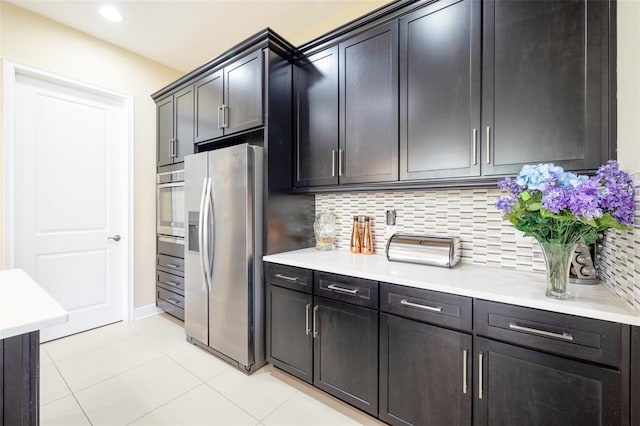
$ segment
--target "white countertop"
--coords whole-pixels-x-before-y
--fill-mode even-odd
[[[293,251],[265,256],[263,260],[269,262],[391,283],[528,307],[633,325],[640,326],[640,315],[618,298],[605,285],[570,285],[570,291],[574,296],[573,300],[563,301],[545,297],[545,274],[501,269],[477,265],[459,264],[452,269],[430,266],[388,261],[384,255],[369,255],[353,254],[344,250],[319,251],[314,248]]]
[[[11,337],[66,322],[69,314],[38,284],[23,271],[18,269],[0,271],[0,339]]]

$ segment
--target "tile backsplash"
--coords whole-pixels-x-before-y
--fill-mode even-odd
[[[348,248],[354,215],[366,215],[371,217],[376,253],[383,254],[388,237],[393,231],[443,237],[459,237],[462,244],[461,262],[510,269],[542,272],[545,268],[543,257],[538,244],[533,238],[525,237],[502,218],[501,214],[493,205],[502,192],[497,189],[470,189],[468,190],[414,191],[320,194],[316,195],[316,214],[325,209],[332,210],[336,216],[337,225],[336,248]],[[633,230],[627,232],[609,231],[605,238],[599,278],[623,300],[640,313],[640,212],[637,211]],[[387,229],[385,221],[387,210],[396,210],[396,229]],[[636,189],[636,205],[640,204],[640,173],[633,176]]]

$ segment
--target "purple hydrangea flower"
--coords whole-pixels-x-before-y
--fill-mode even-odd
[[[542,197],[542,203],[543,207],[550,211],[557,214],[563,209],[567,208],[569,201],[569,193],[560,187],[552,185],[548,185],[546,191]]]
[[[583,217],[589,220],[602,217],[603,212],[600,206],[599,190],[600,186],[599,182],[595,179],[589,179],[576,187],[569,193],[568,206],[571,212],[577,217]]]
[[[608,212],[621,224],[628,225],[632,225],[635,210],[634,191],[631,181],[627,173],[619,170],[619,164],[615,161],[609,161],[599,168],[595,178],[602,185],[600,189],[600,202],[603,209]]]
[[[514,206],[516,202],[516,199],[510,196],[505,196],[507,197],[500,197],[495,204],[496,208],[500,211],[504,213],[510,213]]]
[[[520,186],[516,180],[510,177],[506,177],[498,182],[497,185],[500,189],[508,191],[513,197],[517,197],[523,192],[524,188]]]

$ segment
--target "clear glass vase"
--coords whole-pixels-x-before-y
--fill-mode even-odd
[[[544,256],[546,268],[546,278],[547,282],[546,291],[546,296],[552,298],[564,300],[571,299],[572,295],[568,290],[569,278],[569,274],[572,258],[576,247],[576,243],[572,244],[567,244],[539,241]]]

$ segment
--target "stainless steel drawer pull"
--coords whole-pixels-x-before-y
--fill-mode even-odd
[[[547,337],[551,337],[569,341],[573,341],[574,339],[573,335],[564,332],[562,333],[558,333],[542,330],[537,329],[524,326],[520,326],[514,323],[509,323],[509,328],[518,331],[522,331],[540,335]]]
[[[343,151],[344,150],[340,149],[338,151],[338,176],[341,177],[343,172]]]
[[[169,298],[167,301],[174,305],[179,306],[180,302],[179,300],[175,299]]]
[[[484,353],[480,352],[478,358],[478,384],[479,388],[478,393],[478,397],[479,399],[483,399],[483,354]]]
[[[351,289],[345,288],[332,284],[331,284],[327,286],[328,289],[340,292],[347,294],[354,295],[358,292],[358,289]]]
[[[317,337],[319,334],[319,332],[317,330],[317,326],[318,322],[317,315],[319,307],[317,306],[316,305],[313,309],[313,338]]]
[[[310,314],[311,304],[307,304],[305,308],[305,335],[309,335],[311,331],[310,326]]]
[[[410,302],[406,299],[402,299],[400,302],[402,305],[415,308],[432,311],[435,312],[441,312],[443,308],[441,307],[434,307]]]
[[[468,388],[467,378],[468,370],[468,362],[467,357],[468,359],[468,353],[467,349],[464,349],[463,352],[463,394],[467,394]]]
[[[180,283],[171,281],[167,281],[166,284],[176,287],[179,287],[180,285]]]
[[[284,279],[285,280],[294,282],[298,280],[298,277],[292,277],[278,273],[278,274],[275,275],[276,278]]]
[[[181,265],[171,264],[173,263],[169,263],[165,264],[165,266],[170,268],[174,268],[174,269],[179,267]]]

